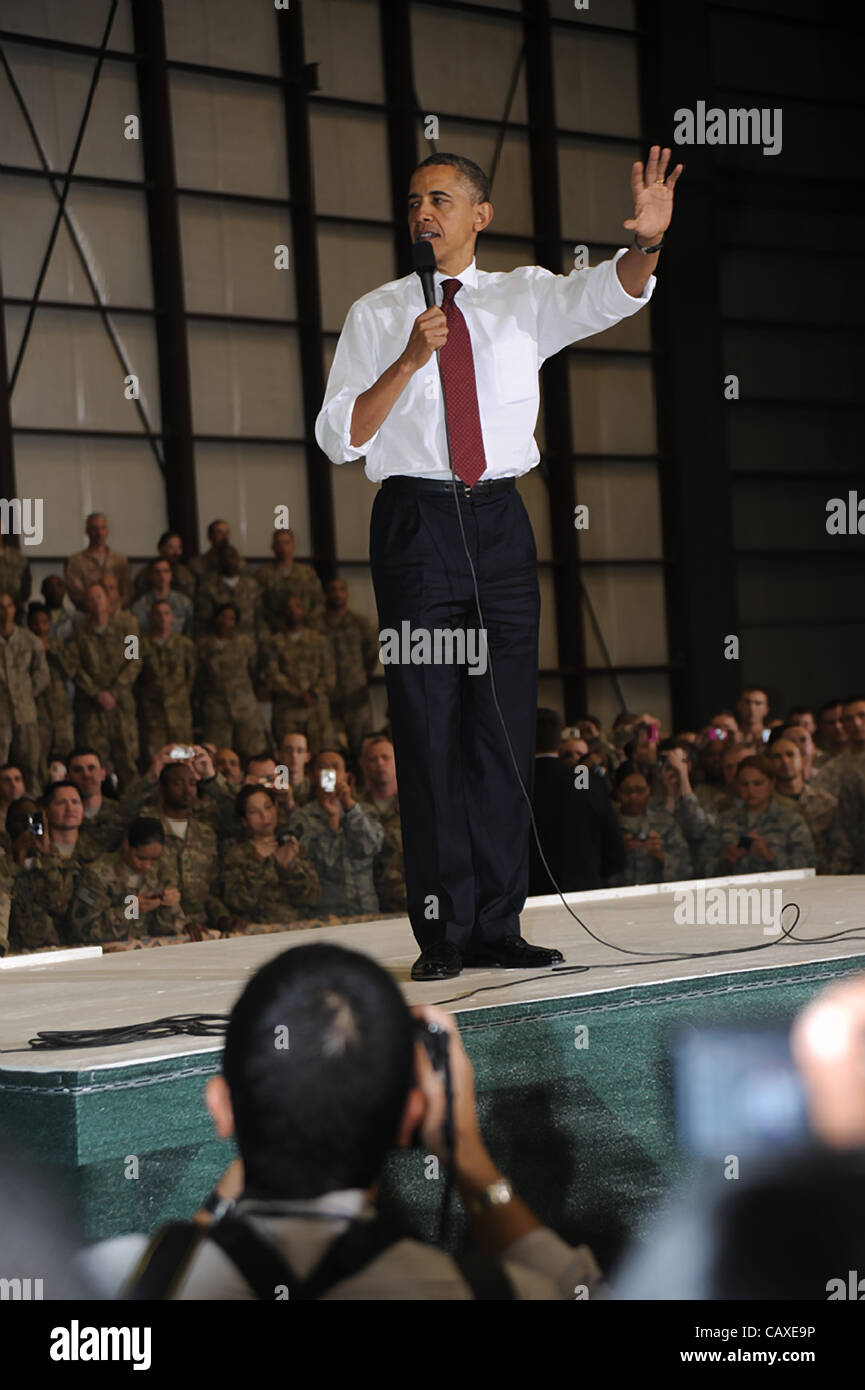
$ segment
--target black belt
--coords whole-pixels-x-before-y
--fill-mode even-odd
[[[383,480],[382,487],[402,491],[425,492],[443,494],[448,493],[453,494],[454,482],[415,478],[408,475],[394,475]],[[456,490],[459,497],[487,496],[515,488],[516,479],[512,477],[503,479],[481,480],[470,487],[460,479],[456,479]]]

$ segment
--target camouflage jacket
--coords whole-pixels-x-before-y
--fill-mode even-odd
[[[149,636],[143,637],[140,644],[141,674],[136,691],[141,706],[180,711],[189,710],[197,663],[195,648],[191,640],[178,633],[173,633],[162,643]]]
[[[358,797],[359,804],[379,817],[384,829],[383,845],[374,860],[374,881],[381,912],[405,912],[407,908],[407,893],[405,879],[404,859],[398,796],[387,805],[376,802],[368,791]]]
[[[607,886],[625,886],[645,883],[672,882],[689,878],[694,874],[686,840],[672,814],[650,805],[641,817],[633,817],[617,814],[618,823],[623,835],[629,835],[637,842],[632,852],[627,855],[625,868],[607,881]],[[660,835],[663,853],[662,862],[647,851],[641,836],[645,836],[654,830]]]
[[[55,852],[34,855],[29,864],[19,870],[15,878],[9,929],[10,949],[14,952],[43,949],[47,947],[69,944],[73,939],[70,933],[69,913],[76,884],[81,874],[94,858],[93,849],[79,838],[72,854],[65,857]]]
[[[89,618],[76,625],[72,640],[74,644],[77,660],[74,678],[76,689],[76,708],[91,709],[98,691],[108,691],[113,694],[119,705],[129,712],[133,706],[131,688],[140,675],[141,667],[140,657],[127,656],[127,639],[131,633],[126,614],[111,617],[102,632],[97,631]]]
[[[818,853],[817,870],[822,874],[837,872],[834,866],[842,848],[842,840],[838,818],[838,802],[836,797],[812,784],[805,784],[799,798],[776,792],[775,799],[781,806],[802,815],[811,832]]]
[[[162,856],[144,875],[133,875],[122,857],[122,849],[96,859],[80,873],[69,910],[70,939],[79,944],[91,944],[156,935],[172,935],[181,931],[186,922],[181,908],[161,908],[139,915],[137,898],[141,895],[156,893],[165,888],[178,886],[171,878]]]
[[[220,571],[211,571],[203,575],[198,585],[195,607],[195,626],[197,635],[204,636],[209,630],[211,621],[219,607],[227,603],[233,604],[238,612],[237,631],[257,636],[259,628],[259,615],[261,599],[261,590],[252,577],[245,573],[240,573],[235,584],[229,584]]]
[[[224,860],[223,881],[223,897],[231,912],[250,921],[260,923],[291,923],[311,914],[300,909],[317,905],[320,895],[319,877],[303,845],[288,867],[280,866],[274,856],[262,857],[248,837],[226,848]]]
[[[829,765],[837,768],[838,775],[833,785],[837,787],[838,809],[838,841],[833,858],[833,873],[865,873],[865,754],[848,753],[839,754]]]
[[[219,894],[220,874],[220,858],[216,833],[195,806],[189,817],[185,836],[181,838],[175,832],[164,810],[155,807],[154,812],[161,821],[165,832],[165,842],[162,856],[167,872],[180,889],[182,910],[187,922],[216,927],[228,918],[229,912]]]
[[[271,631],[278,632],[284,629],[286,600],[290,595],[298,597],[303,601],[306,621],[310,626],[319,626],[324,613],[324,596],[321,584],[313,568],[296,560],[288,573],[274,562],[266,562],[257,569],[255,577],[262,591],[261,604],[264,620]]]
[[[303,694],[310,693],[321,699],[328,697],[334,687],[336,676],[330,645],[322,635],[307,626],[296,633],[275,633],[267,643],[268,656],[263,674],[263,684],[273,696],[274,704],[299,705]]]
[[[333,913],[349,918],[354,913],[376,912],[380,910],[373,874],[375,858],[384,844],[385,833],[380,817],[358,802],[343,815],[338,830],[331,830],[326,813],[316,799],[291,816],[290,825],[298,828],[302,845],[312,862],[321,882],[320,910],[322,914]]]
[[[20,549],[3,544],[0,548],[0,593],[7,592],[15,599],[20,622],[31,592],[32,580],[29,559]]]
[[[747,874],[816,867],[818,855],[810,830],[802,815],[783,807],[774,796],[765,811],[755,817],[738,798],[735,806],[721,815],[714,833],[716,850],[714,858],[714,875]],[[737,845],[741,837],[756,833],[764,838],[774,857],[769,861],[756,854],[747,853],[732,866],[723,860],[723,847],[728,844]]]
[[[330,643],[336,674],[334,700],[343,700],[359,691],[366,691],[369,677],[379,669],[379,646],[378,639],[370,623],[363,617],[350,611],[336,616],[326,610],[320,624],[320,630]]]
[[[201,638],[197,644],[198,666],[196,693],[205,709],[210,698],[226,703],[232,718],[237,721],[257,713],[257,700],[254,685],[258,672],[258,656],[256,643],[247,633],[236,633],[233,637],[226,639],[211,635]]]
[[[128,820],[123,814],[119,803],[111,798],[103,797],[100,807],[94,815],[88,817],[86,813],[79,830],[79,840],[82,845],[86,845],[89,857],[95,857],[117,849],[123,841]]]
[[[103,558],[97,558],[89,549],[75,554],[66,561],[65,575],[69,596],[79,609],[84,609],[86,600],[86,591],[88,586],[101,581],[106,572],[112,573],[117,579],[121,602],[128,602],[132,596],[132,588],[130,572],[127,558],[120,553],[108,548]]]
[[[36,699],[49,687],[50,677],[45,651],[40,640],[26,628],[15,627],[8,638],[0,637],[0,721],[9,725],[37,723]]]

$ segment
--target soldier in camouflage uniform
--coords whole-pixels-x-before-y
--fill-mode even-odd
[[[607,887],[685,880],[693,876],[693,869],[686,841],[673,815],[666,811],[650,805],[650,785],[645,775],[632,762],[624,762],[616,773],[616,788],[619,806],[617,819],[623,838],[627,855],[625,868],[608,880]]]
[[[324,613],[324,596],[320,582],[312,566],[294,560],[295,538],[292,530],[274,530],[272,542],[274,561],[262,564],[254,575],[262,590],[262,612],[265,623],[273,633],[285,631],[286,600],[291,595],[301,599],[310,626],[320,628]]]
[[[407,912],[407,903],[402,836],[393,746],[389,739],[379,736],[366,740],[361,758],[361,767],[364,777],[364,789],[358,797],[359,804],[377,813],[384,830],[384,842],[374,862],[374,882],[382,912]]]
[[[44,578],[40,587],[44,602],[50,621],[50,635],[65,645],[71,637],[73,628],[73,621],[78,615],[68,596],[65,580],[60,575],[49,575]]]
[[[225,520],[215,520],[209,524],[206,532],[211,545],[207,551],[190,559],[188,563],[188,568],[195,582],[196,593],[203,577],[209,573],[216,573],[219,569],[219,555],[222,547],[230,543],[230,526]],[[241,557],[241,569],[245,568],[245,560]]]
[[[326,608],[320,629],[330,643],[336,672],[336,682],[331,699],[331,707],[335,728],[345,735],[347,747],[352,753],[357,751],[364,735],[372,728],[372,714],[368,684],[370,677],[379,667],[379,648],[377,635],[369,621],[348,609],[348,588],[342,579],[333,579],[326,587]]]
[[[290,732],[285,734],[279,744],[278,760],[288,771],[294,804],[298,807],[305,805],[312,797],[312,784],[308,773],[312,755],[309,750],[308,740],[305,734],[300,732]]]
[[[68,778],[78,788],[84,807],[84,816],[79,835],[82,846],[86,846],[92,857],[117,849],[122,842],[129,819],[123,813],[117,801],[103,795],[103,787],[107,774],[98,752],[94,748],[77,747],[72,750],[68,764]]]
[[[0,957],[5,956],[9,950],[9,936],[11,907],[15,879],[20,870],[11,852],[4,847],[0,847]]]
[[[335,684],[336,674],[330,646],[321,634],[306,626],[303,602],[297,597],[290,594],[286,601],[286,631],[272,635],[267,641],[262,684],[273,696],[273,730],[278,744],[288,732],[304,732],[313,753],[334,742],[329,699]]]
[[[816,867],[818,855],[810,830],[802,815],[780,805],[774,795],[775,779],[773,766],[764,755],[750,756],[739,764],[736,785],[739,801],[733,808],[721,814],[715,834],[717,851],[714,873],[718,875],[743,874]]]
[[[28,832],[16,837],[14,850],[20,869],[14,881],[9,931],[10,950],[14,953],[68,944],[70,940],[68,914],[76,883],[85,866],[92,861],[92,854],[80,840],[79,830],[83,817],[83,804],[76,788],[70,783],[58,782],[45,790],[42,808],[43,835],[38,837]]]
[[[131,824],[120,849],[96,859],[80,874],[69,910],[69,936],[77,944],[97,944],[147,936],[175,935],[184,930],[186,923],[180,904],[180,891],[171,876],[170,865],[163,861],[164,832],[159,821],[142,817]]]
[[[197,648],[198,658],[197,693],[203,739],[216,745],[233,747],[244,759],[259,752],[268,740],[254,685],[258,672],[258,656],[256,644],[250,636],[236,631],[237,614],[233,606],[226,604],[215,616],[213,634],[200,639]]]
[[[776,774],[775,801],[786,809],[799,812],[804,818],[811,832],[818,853],[817,870],[820,874],[830,873],[840,845],[837,798],[827,792],[804,781],[801,754],[797,745],[791,740],[782,737],[768,747],[766,755]]]
[[[9,593],[15,602],[19,621],[23,619],[25,608],[31,592],[32,580],[29,561],[19,548],[6,545],[0,534],[0,593]]]
[[[174,614],[167,600],[156,600],[151,613],[152,633],[140,639],[141,673],[136,690],[145,757],[150,761],[168,742],[188,745],[192,742],[193,724],[191,697],[197,664],[195,647],[189,639],[173,631]]]
[[[49,687],[50,677],[43,645],[29,629],[16,626],[15,600],[8,594],[0,594],[0,765],[10,760],[10,749],[29,789],[38,793],[41,761],[41,747],[36,700]]]
[[[186,594],[171,586],[172,571],[169,561],[160,557],[151,563],[149,568],[150,586],[133,604],[130,611],[138,620],[141,632],[147,635],[152,634],[152,609],[158,601],[166,601],[173,614],[173,631],[190,639],[193,634],[193,602]]]
[[[87,591],[90,586],[101,583],[107,574],[114,574],[118,580],[119,592],[123,603],[129,602],[132,595],[131,578],[127,559],[123,554],[113,551],[107,544],[108,526],[105,514],[96,512],[86,517],[85,528],[89,542],[89,548],[72,556],[66,561],[65,578],[70,598],[80,610],[87,611]]]
[[[161,821],[165,835],[162,866],[180,890],[182,911],[186,920],[186,929],[195,935],[198,927],[207,926],[226,931],[238,925],[229,912],[219,893],[221,870],[217,837],[207,818],[207,809],[198,801],[196,775],[187,762],[165,763],[159,775],[157,799],[142,808],[141,814],[155,817]]]
[[[292,924],[310,916],[308,909],[320,901],[320,885],[318,875],[305,849],[295,836],[280,836],[277,832],[278,814],[275,794],[272,789],[250,784],[242,789],[238,797],[238,809],[247,831],[247,837],[226,849],[223,878],[223,896],[228,907],[239,917],[258,923]]]
[[[159,539],[157,547],[158,558],[168,561],[171,568],[171,588],[193,601],[196,589],[196,580],[192,571],[182,562],[183,542],[179,534],[174,532],[165,532]],[[136,600],[151,590],[151,569],[148,563],[137,572],[134,582],[134,589]]]
[[[327,750],[319,754],[314,763],[312,778],[314,797],[305,807],[295,812],[290,824],[298,833],[321,881],[320,914],[336,914],[342,920],[350,919],[354,914],[381,911],[374,881],[374,862],[384,843],[384,829],[379,816],[356,800],[346,775],[344,762],[339,752]],[[320,773],[325,770],[336,772],[335,792],[326,792],[320,783]]]
[[[132,688],[140,673],[140,657],[132,654],[135,650],[127,624],[121,616],[109,617],[106,593],[100,584],[88,588],[89,616],[76,626],[73,637],[77,658],[74,679],[76,688],[75,705],[76,740],[79,744],[96,747],[104,764],[113,767],[122,786],[135,775],[139,748],[137,718]]]
[[[197,636],[203,636],[209,631],[217,611],[226,603],[232,604],[238,613],[238,630],[255,638],[259,636],[259,623],[261,591],[255,580],[249,575],[241,572],[241,557],[233,546],[225,545],[220,548],[217,559],[217,568],[204,573],[199,581],[195,605],[195,628]]]
[[[49,685],[37,698],[36,702],[40,739],[40,781],[46,781],[49,762],[56,758],[66,761],[74,745],[74,725],[68,687],[74,676],[75,666],[75,651],[71,644],[65,644],[50,636],[50,618],[47,608],[41,605],[32,605],[28,614],[28,626],[45,651],[49,674]]]

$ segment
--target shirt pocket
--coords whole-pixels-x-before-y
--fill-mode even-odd
[[[496,392],[499,403],[509,403],[532,399],[538,395],[538,378],[537,345],[527,334],[516,335],[501,343],[497,343],[494,348]]]

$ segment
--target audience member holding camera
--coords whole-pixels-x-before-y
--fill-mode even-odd
[[[257,972],[232,1010],[220,1075],[208,1082],[205,1099],[220,1139],[236,1138],[239,1155],[193,1222],[173,1238],[171,1255],[151,1261],[152,1246],[145,1236],[123,1236],[89,1249],[81,1260],[108,1297],[125,1288],[127,1296],[152,1299],[169,1296],[181,1300],[311,1299],[432,1301],[486,1299],[572,1300],[599,1292],[601,1273],[589,1247],[567,1245],[528,1210],[489,1155],[479,1126],[472,1068],[452,1016],[432,1006],[409,1010],[395,981],[370,957],[323,943],[283,952]],[[454,1181],[471,1226],[476,1253],[458,1259],[383,1221],[375,1209],[375,1193],[389,1151],[410,1146],[416,1136],[420,1155],[434,1154],[443,1165],[453,1161]],[[445,1037],[452,1088],[453,1152],[446,1138],[447,1099],[442,1074],[434,1069],[420,1035],[432,1027]],[[274,1046],[275,1030],[287,1029],[290,1047]],[[253,1285],[241,1272],[253,1263],[260,1271]]]
[[[316,869],[296,835],[280,830],[277,795],[273,788],[250,782],[241,789],[236,800],[236,813],[246,830],[246,835],[228,848],[224,855],[223,898],[230,912],[255,923],[279,923],[289,926],[310,916],[309,909],[320,902],[321,888]]]
[[[290,824],[302,834],[304,847],[316,869],[321,883],[320,913],[348,918],[352,915],[380,911],[380,906],[374,883],[375,858],[384,844],[385,834],[381,819],[372,808],[365,808],[356,800],[341,754],[333,750],[324,750],[314,759],[312,779],[315,796],[306,806],[295,812]]]
[[[716,873],[721,874],[747,874],[817,866],[818,856],[810,830],[801,815],[780,805],[774,795],[776,780],[774,767],[764,754],[745,757],[738,767],[736,779],[737,803],[721,815],[716,832]]]
[[[186,925],[180,902],[180,892],[162,860],[165,836],[161,822],[153,817],[139,817],[129,826],[120,849],[93,860],[79,875],[69,909],[69,940],[75,944],[106,944],[130,941],[146,936],[178,935]]]
[[[84,808],[78,788],[71,781],[48,784],[41,797],[41,809],[29,814],[26,828],[13,840],[13,855],[21,871],[16,877],[10,917],[10,947],[13,952],[64,945],[69,943],[69,912],[76,884],[83,867],[94,860],[97,848],[81,840],[80,830],[84,817]]]
[[[618,822],[623,838],[627,858],[624,869],[608,878],[608,886],[622,886],[642,883],[671,882],[691,877],[693,871],[687,843],[672,814],[650,804],[650,783],[644,772],[633,762],[625,762],[618,768],[615,779],[615,793],[618,804]]]

